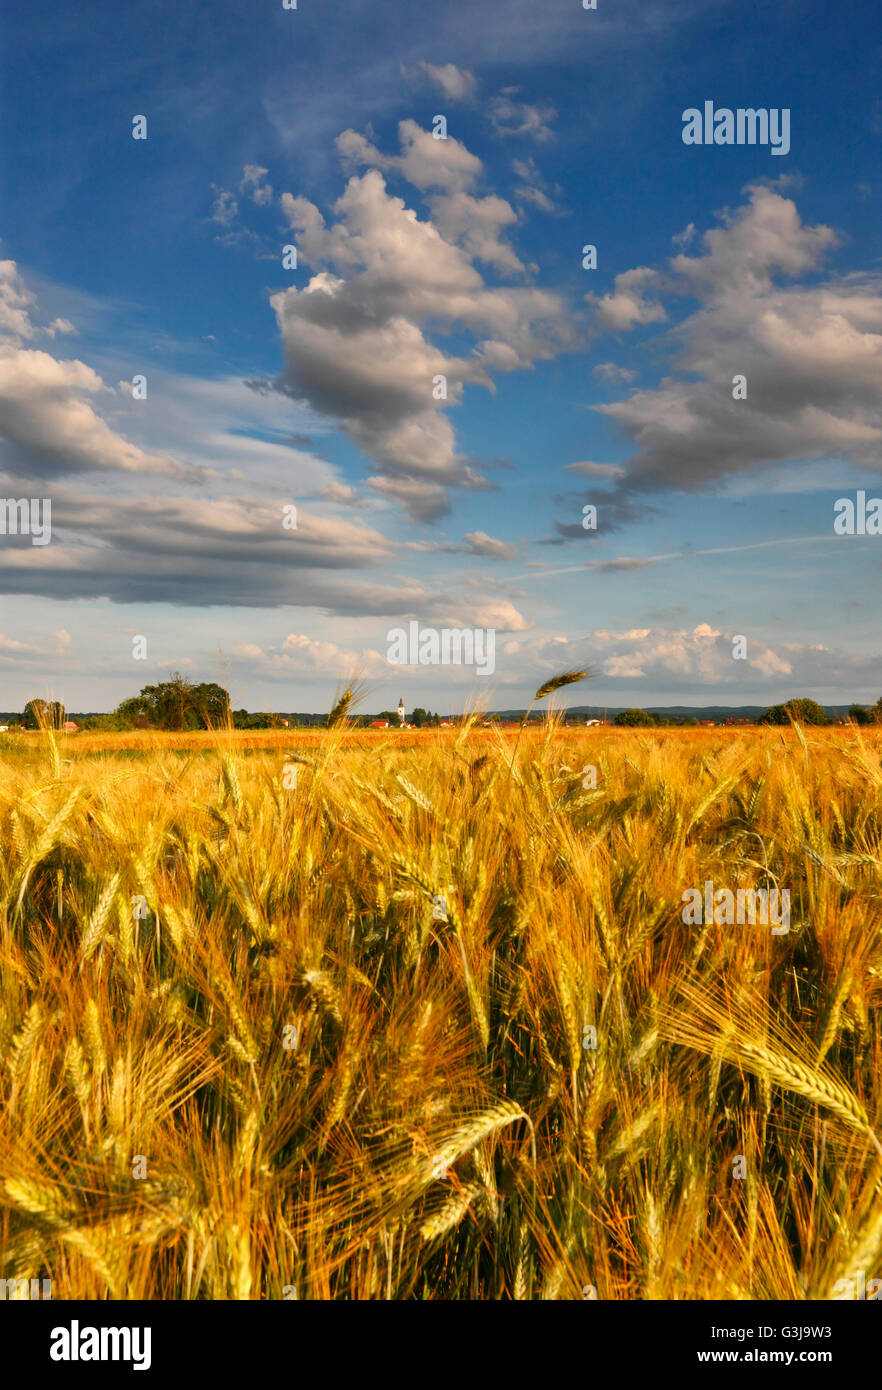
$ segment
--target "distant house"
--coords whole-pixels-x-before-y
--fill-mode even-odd
[[[586,727],[600,726],[602,723],[602,721],[598,719],[589,719],[585,721]]]
[[[389,721],[385,719],[379,719],[371,722],[370,727],[373,728],[389,728]]]
[[[9,728],[10,727],[6,724],[2,724],[1,726],[0,724],[0,732],[7,732]]]
[[[441,721],[439,727],[444,728],[450,728],[454,727],[453,722],[451,721]]]
[[[73,720],[65,720],[62,726],[63,731],[71,733],[79,731],[79,727]]]

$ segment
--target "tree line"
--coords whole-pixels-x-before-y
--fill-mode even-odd
[[[788,725],[792,720],[798,723],[823,726],[833,722],[822,705],[810,698],[804,697],[795,697],[782,704],[770,706],[757,721],[761,724],[774,725]],[[666,725],[695,726],[699,721],[693,717],[675,717],[656,716],[643,709],[634,708],[621,711],[613,719],[615,725],[629,727],[654,727]],[[871,707],[853,703],[849,708],[847,718],[860,725],[882,724],[882,696]]]
[[[284,727],[283,717],[270,713],[252,713],[244,709],[232,710],[228,691],[216,683],[194,683],[177,671],[167,681],[143,687],[138,695],[122,701],[112,713],[80,717],[82,729],[116,732],[144,729],[183,731],[225,727],[260,730]],[[785,703],[770,706],[757,722],[762,724],[786,725],[792,722],[821,726],[833,722],[822,705],[808,697],[794,697]],[[66,718],[64,703],[37,698],[27,701],[21,721],[26,729],[62,729]],[[630,708],[615,714],[613,724],[624,727],[696,726],[699,721],[695,717],[654,715],[644,709]],[[871,706],[851,704],[847,718],[860,725],[882,724],[882,696]],[[417,706],[407,718],[407,723],[418,728],[439,726],[440,716]],[[375,719],[387,719],[393,728],[398,726],[398,712],[386,710],[375,716],[348,716],[352,727],[366,727]]]
[[[236,729],[255,730],[281,728],[288,722],[274,713],[254,713],[243,709],[232,710],[229,692],[218,683],[195,683],[176,671],[167,681],[144,686],[138,695],[124,700],[110,713],[79,717],[79,728],[92,731],[119,732],[143,729],[178,732],[231,726]],[[63,703],[37,698],[27,701],[21,721],[26,729],[62,729],[67,716]],[[417,727],[438,726],[441,717],[421,707],[415,707],[406,722]],[[398,711],[383,711],[377,716],[347,716],[352,727],[366,727],[376,718],[388,719],[390,726],[398,727]],[[310,723],[326,722],[318,718]]]

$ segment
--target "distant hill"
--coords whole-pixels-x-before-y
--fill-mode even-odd
[[[692,718],[719,722],[728,718],[758,720],[769,706],[763,705],[732,706],[712,705],[705,706],[675,705],[662,706],[652,705],[639,706],[654,715],[670,718]],[[634,706],[587,706],[572,706],[564,711],[568,719],[606,719],[610,721],[623,710]],[[292,725],[316,726],[326,724],[327,711],[319,713],[279,712],[280,718],[289,720]],[[520,720],[526,712],[524,708],[490,711],[502,721]],[[829,717],[834,717],[847,715],[850,704],[824,706]],[[66,717],[76,722],[103,712],[94,711],[84,712],[66,711]],[[21,717],[21,710],[0,712],[0,722],[18,721]],[[533,719],[543,718],[543,710],[538,707],[533,710]],[[456,718],[456,715],[442,715],[441,718]],[[368,721],[376,715],[362,715]]]
[[[764,715],[769,704],[741,706],[698,706],[676,705],[663,706],[649,705],[637,706],[654,715],[672,718],[690,718],[719,721],[729,718],[756,720]],[[611,720],[624,709],[636,707],[630,706],[571,706],[564,712],[568,718],[594,718]],[[523,718],[524,709],[494,711],[503,721]],[[829,716],[846,715],[850,705],[828,705],[824,707]],[[534,716],[542,717],[541,710],[534,709]]]

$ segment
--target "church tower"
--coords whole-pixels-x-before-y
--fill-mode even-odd
[[[398,714],[399,725],[404,725],[406,713],[403,698],[400,698],[399,704],[397,712]]]

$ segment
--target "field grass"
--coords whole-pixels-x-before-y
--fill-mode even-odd
[[[0,746],[0,1277],[52,1278],[54,1298],[371,1299],[771,1299],[831,1297],[839,1279],[882,1275],[882,733],[853,730],[564,730],[552,722],[515,740],[473,727],[409,734],[33,735]],[[791,930],[682,922],[682,893],[711,879],[716,887],[782,887],[791,893]]]

